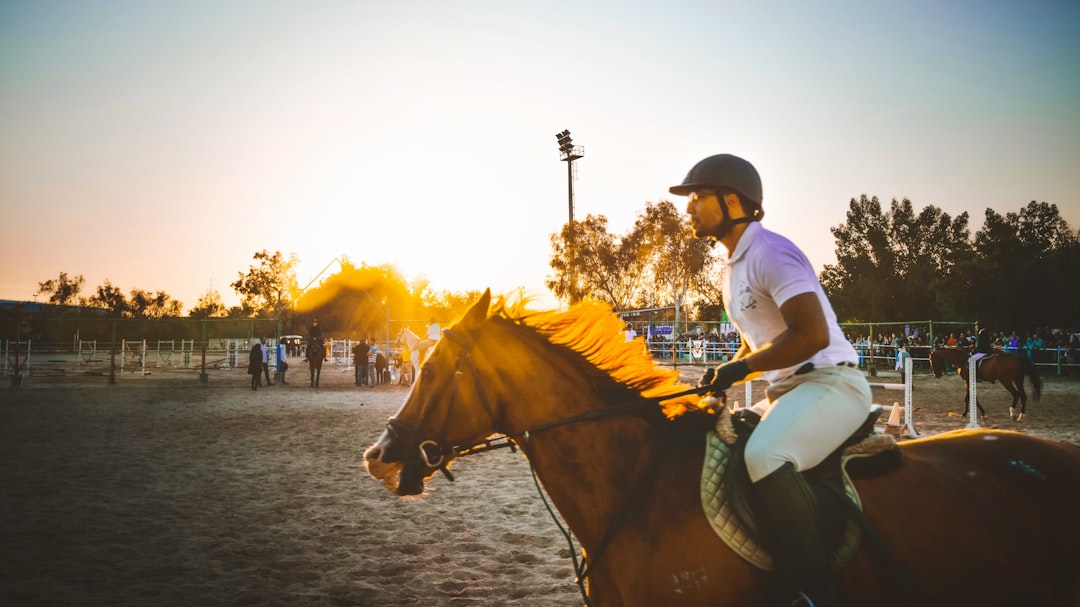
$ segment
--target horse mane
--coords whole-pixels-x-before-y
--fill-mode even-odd
[[[564,311],[526,311],[524,299],[509,305],[502,296],[492,307],[491,316],[497,316],[533,330],[553,344],[564,346],[581,355],[591,364],[617,382],[649,398],[685,391],[689,386],[680,382],[677,370],[664,370],[654,363],[647,349],[637,340],[627,341],[623,332],[624,324],[607,303],[589,300],[575,305]],[[668,418],[674,418],[690,410],[699,410],[699,396],[685,396],[661,403],[660,407]]]

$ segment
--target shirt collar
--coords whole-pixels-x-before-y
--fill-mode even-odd
[[[737,243],[735,249],[729,259],[723,263],[726,267],[733,264],[742,257],[763,228],[758,221],[754,221],[749,224]]]

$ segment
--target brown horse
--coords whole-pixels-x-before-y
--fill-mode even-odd
[[[1011,353],[997,353],[986,357],[979,361],[977,369],[977,381],[999,382],[1012,395],[1013,399],[1010,409],[1010,418],[1020,421],[1026,412],[1027,394],[1024,387],[1024,378],[1027,374],[1031,379],[1034,399],[1037,403],[1041,399],[1042,382],[1034,363],[1025,356]],[[965,410],[961,417],[966,416],[970,408],[970,389],[968,360],[971,353],[965,349],[939,347],[931,352],[930,361],[935,377],[941,378],[950,364],[956,368],[965,385]],[[976,397],[976,405],[979,413],[985,418],[985,411]],[[1016,411],[1017,402],[1020,402],[1020,411]]]
[[[622,322],[605,306],[585,302],[565,312],[527,312],[499,303],[489,315],[489,291],[443,336],[387,430],[364,454],[368,472],[399,496],[422,494],[428,477],[445,468],[455,458],[492,447],[490,435],[502,433],[520,447],[551,500],[583,547],[589,604],[597,607],[762,605],[769,576],[740,557],[716,536],[703,512],[699,493],[707,432],[715,419],[696,409],[696,398],[679,397],[657,406],[654,399],[686,390],[675,371],[658,369],[640,344],[625,341]],[[1080,607],[1080,491],[1080,446],[1004,431],[960,430],[901,444],[904,462],[889,472],[856,482],[866,515],[908,583],[900,589],[888,585],[894,570],[865,541],[852,560],[835,572],[844,604],[877,606],[1036,605]],[[648,406],[625,407],[635,401]]]

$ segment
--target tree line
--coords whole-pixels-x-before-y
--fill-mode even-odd
[[[281,320],[284,333],[306,334],[311,318],[319,318],[322,329],[336,334],[383,339],[391,320],[395,330],[408,323],[422,324],[433,318],[442,322],[455,318],[481,295],[481,291],[434,291],[426,279],[408,281],[390,265],[374,266],[353,263],[346,257],[335,259],[337,270],[301,288],[294,272],[300,260],[297,256],[263,250],[253,254],[254,263],[244,272],[240,272],[230,286],[241,298],[241,305],[226,308],[218,291],[210,288],[187,313],[189,318],[270,319]],[[85,280],[84,276],[61,272],[58,277],[38,283],[37,295],[46,296],[51,308],[48,314],[69,316],[79,314],[128,319],[156,319],[180,317],[184,305],[163,291],[152,293],[134,288],[127,297],[107,280],[86,297],[81,295]]]
[[[844,222],[830,229],[835,241],[836,263],[825,266],[819,277],[842,323],[937,319],[973,321],[977,318],[993,328],[1023,330],[1047,326],[1074,327],[1080,318],[1080,234],[1068,225],[1054,204],[1033,201],[1016,212],[1001,214],[988,207],[982,227],[972,235],[967,212],[954,217],[932,205],[917,211],[910,199],[892,200],[886,210],[876,196],[851,199]],[[722,318],[721,251],[694,236],[687,217],[669,201],[647,202],[626,234],[612,233],[603,214],[564,224],[560,232],[551,235],[550,273],[544,283],[563,303],[592,298],[609,303],[616,311],[674,306],[696,321]],[[391,266],[356,265],[343,256],[337,269],[316,285],[299,286],[295,274],[298,258],[264,250],[253,254],[254,263],[230,285],[241,297],[241,305],[226,309],[217,290],[207,290],[187,314],[195,318],[282,318],[289,322],[318,316],[325,329],[382,335],[388,320],[452,320],[480,295],[480,291],[434,292],[426,281],[408,281]],[[127,297],[107,280],[88,296],[80,296],[86,279],[61,272],[57,278],[40,282],[37,294],[47,296],[50,304],[84,307],[122,318],[159,318],[180,316],[183,304],[162,291],[131,290]]]

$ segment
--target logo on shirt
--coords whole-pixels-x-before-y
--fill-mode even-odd
[[[757,305],[757,302],[752,293],[748,284],[738,297],[740,311],[745,311],[749,309],[756,309]]]

